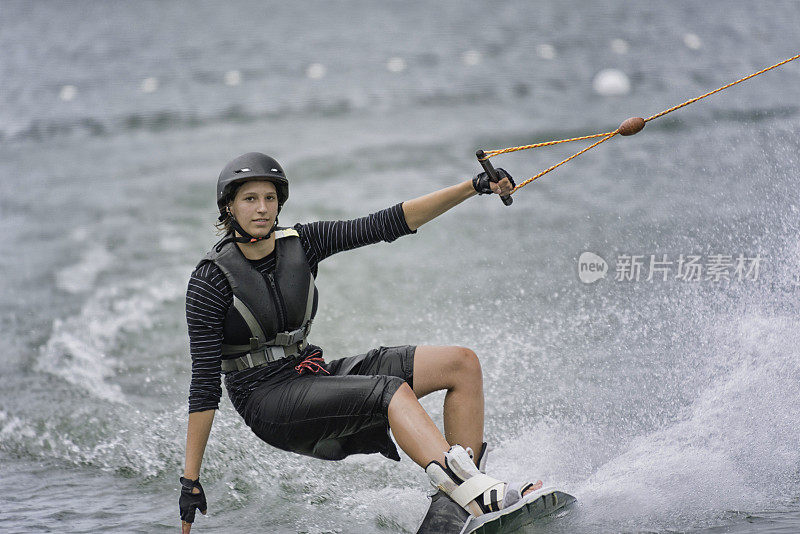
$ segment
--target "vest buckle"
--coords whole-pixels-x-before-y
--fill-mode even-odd
[[[286,354],[284,346],[277,345],[275,346],[270,346],[267,351],[268,357],[268,361],[274,361],[285,358]]]
[[[277,333],[274,342],[277,345],[288,346],[296,344],[305,339],[307,332],[306,327],[301,327],[292,331]]]

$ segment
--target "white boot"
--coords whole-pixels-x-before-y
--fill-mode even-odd
[[[445,455],[445,467],[435,460],[425,468],[433,486],[443,491],[454,501],[475,517],[479,516],[485,513],[494,512],[512,505],[519,501],[524,491],[534,484],[528,482],[510,485],[504,482],[493,478],[480,471],[473,461],[468,452],[459,445],[453,445]],[[485,470],[485,460],[488,447],[484,444],[479,458],[479,462]]]
[[[486,464],[488,455],[489,447],[487,442],[483,442],[480,450],[478,453],[478,461],[474,463],[476,463],[479,471],[486,474]],[[467,447],[466,450],[469,456],[474,460],[475,456],[473,450],[469,447]]]
[[[506,483],[479,472],[466,450],[459,445],[453,445],[445,455],[445,467],[435,460],[426,467],[426,472],[434,486],[442,490],[454,501],[474,516],[478,516],[488,512],[499,510],[504,499]]]

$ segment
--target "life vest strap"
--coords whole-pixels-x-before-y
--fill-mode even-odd
[[[233,306],[239,313],[246,323],[251,333],[251,338],[257,338],[261,344],[266,341],[266,336],[259,322],[245,303],[236,296],[234,294],[233,299]]]
[[[287,229],[274,230],[275,238],[278,239],[292,236],[299,237],[299,233],[295,229],[289,228],[285,228]]]
[[[239,371],[260,366],[277,360],[298,355],[305,347],[305,342],[301,341],[295,344],[287,346],[275,345],[264,345],[257,350],[253,350],[240,357],[229,359],[223,359],[221,363],[221,369],[224,374],[233,371]],[[249,349],[251,346],[243,346]]]

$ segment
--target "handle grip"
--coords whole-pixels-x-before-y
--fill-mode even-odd
[[[499,182],[498,174],[489,160],[486,156],[484,151],[481,149],[476,152],[476,157],[491,181],[495,183]],[[509,195],[505,195],[500,197],[505,206],[510,206],[513,202],[513,198]]]

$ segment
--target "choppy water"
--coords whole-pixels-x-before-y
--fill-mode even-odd
[[[176,484],[183,462],[189,365],[182,299],[189,272],[213,240],[214,180],[225,161],[250,149],[275,154],[293,181],[282,223],[357,216],[465,179],[475,171],[474,150],[604,131],[631,115],[646,116],[798,52],[800,2],[744,3],[512,2],[294,3],[135,2],[2,2],[0,24],[0,254],[0,530],[11,532],[157,532],[178,529]],[[321,306],[313,338],[332,359],[382,344],[427,343],[467,345],[479,352],[485,370],[488,439],[496,445],[490,472],[504,476],[524,470],[577,495],[579,502],[570,515],[529,532],[792,532],[800,530],[800,368],[798,328],[800,64],[791,64],[648,125],[640,136],[611,141],[519,192],[510,210],[494,199],[474,198],[411,237],[331,258],[320,267]],[[413,532],[426,507],[424,473],[406,458],[399,464],[374,456],[327,463],[275,451],[252,436],[226,399],[217,417],[202,471],[211,513],[197,521],[196,532]],[[763,258],[757,279],[687,282],[677,278],[616,282],[616,261],[624,254],[658,258],[717,254]],[[506,155],[497,163],[523,179],[571,152],[569,147]],[[577,278],[577,259],[584,250],[598,254],[609,263],[608,277],[588,286]],[[631,87],[625,96],[602,96],[592,87],[595,75],[606,67],[623,71]],[[423,401],[435,418],[441,418],[441,395]]]

